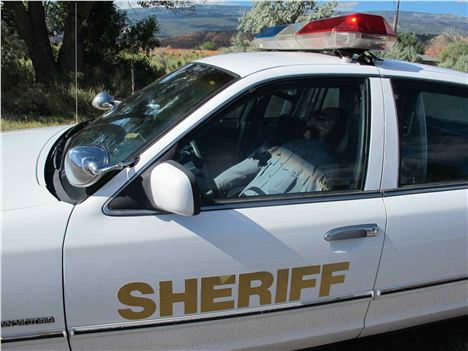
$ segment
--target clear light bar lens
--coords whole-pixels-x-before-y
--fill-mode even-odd
[[[388,50],[393,46],[396,40],[395,34],[390,26],[383,17],[379,16],[364,14],[355,14],[351,15],[336,17],[328,19],[268,28],[262,32],[255,38],[254,43],[259,49],[280,50],[321,50],[344,49],[379,50]]]

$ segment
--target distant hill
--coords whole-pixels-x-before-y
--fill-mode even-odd
[[[174,11],[170,10],[150,8],[139,8],[126,10],[128,17],[132,20],[138,20],[151,15],[156,15],[160,25],[160,32],[158,36],[161,38],[173,37],[192,32],[215,31],[236,31],[239,20],[243,12],[249,11],[249,6],[233,5],[196,5],[194,11],[186,13],[179,10]]]
[[[399,17],[399,25],[398,30],[401,32],[414,32],[418,34],[432,34],[437,35],[447,31],[453,30],[461,33],[462,34],[468,34],[468,18],[463,16],[458,16],[450,14],[437,14],[418,12],[401,11]],[[387,21],[391,24],[393,23],[394,13],[389,11],[374,11],[372,14],[380,15],[386,18]]]
[[[214,4],[196,5],[194,11],[186,13],[181,11],[174,11],[162,9],[148,8],[126,9],[128,15],[131,20],[137,20],[150,15],[156,15],[160,24],[160,29],[159,37],[164,38],[178,36],[188,33],[195,32],[220,32],[224,31],[229,32],[235,31],[242,13],[249,10],[249,4],[242,4],[232,3],[228,5],[220,4]],[[431,34],[436,35],[448,30],[454,30],[468,35],[468,18],[466,17],[449,14],[435,14],[418,12],[400,11],[399,31],[411,31],[420,34]],[[392,24],[394,13],[389,11],[376,11],[368,13],[382,15]]]

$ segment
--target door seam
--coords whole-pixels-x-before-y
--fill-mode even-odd
[[[388,221],[388,214],[385,202],[385,198],[383,197],[382,196],[382,201],[384,208],[385,214],[385,218],[384,237],[382,243],[377,269],[372,289],[373,293],[372,299],[369,302],[366,309],[365,316],[364,314],[363,326],[357,337],[357,338],[361,337],[362,334],[366,327],[366,321],[370,306],[373,300],[374,300],[378,297],[379,293],[376,289],[376,284],[379,273],[381,263],[383,254],[383,250],[384,248],[387,235]]]
[[[68,232],[68,229],[71,218],[76,206],[73,206],[69,216],[68,217],[62,242],[61,262],[62,264],[62,302],[64,319],[65,329],[65,335],[67,339],[68,346],[70,351],[72,351],[72,349],[70,339],[70,335],[68,327],[65,298],[65,269],[64,262],[65,248],[65,244],[66,236]]]

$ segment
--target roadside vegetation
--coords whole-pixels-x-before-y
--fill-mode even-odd
[[[167,73],[200,56],[196,54],[172,55],[153,51],[159,44],[157,37],[159,30],[159,24],[156,17],[152,16],[136,21],[130,21],[125,11],[118,8],[113,2],[101,1],[77,2],[76,15],[74,2],[62,2],[58,1],[34,2],[11,1],[2,3],[1,20],[1,43],[2,47],[1,68],[1,90],[2,95],[1,112],[2,119],[1,130],[8,130],[74,122],[78,110],[78,120],[94,119],[100,113],[91,107],[91,100],[99,91],[106,90],[118,99],[123,99]],[[175,11],[190,10],[190,1],[141,1],[141,6],[160,7]],[[78,24],[77,44],[75,42],[75,23]],[[78,49],[75,57],[75,44]]]
[[[313,1],[300,1],[254,2],[250,10],[240,15],[237,32],[189,33],[176,38],[157,39],[161,27],[156,16],[150,16],[130,20],[127,12],[118,8],[114,2],[92,1],[77,3],[78,44],[77,59],[78,70],[75,75],[75,41],[74,37],[75,11],[73,3],[56,1],[36,2],[2,2],[1,47],[1,131],[68,123],[95,118],[101,113],[91,107],[91,100],[100,91],[107,91],[118,99],[123,99],[160,77],[194,60],[213,54],[253,50],[252,39],[264,28],[277,25],[331,17],[334,13],[337,1],[328,1],[318,5]],[[387,53],[377,53],[381,57],[420,62],[425,54],[439,59],[439,66],[468,72],[468,38],[453,31],[449,31],[440,35],[423,35],[407,32],[399,33],[395,47]],[[156,7],[171,11],[184,11],[188,21],[195,8],[192,1],[138,1],[144,8]]]

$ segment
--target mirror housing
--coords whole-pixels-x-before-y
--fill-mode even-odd
[[[115,100],[113,96],[106,92],[100,92],[93,98],[92,102],[92,106],[97,109],[102,110],[108,110],[112,109],[120,103],[120,101]]]
[[[196,179],[194,174],[176,162],[171,160],[158,164],[151,172],[149,182],[149,188],[148,195],[152,203],[155,207],[164,211],[185,216],[192,216],[200,213],[200,196]]]
[[[93,185],[101,178],[103,174],[116,170],[120,170],[124,168],[135,164],[137,160],[135,159],[125,162],[121,162],[113,165],[109,164],[109,156],[107,151],[103,146],[91,145],[89,146],[77,146],[70,149],[65,156],[64,167],[66,177],[70,184],[77,187],[87,187]]]

